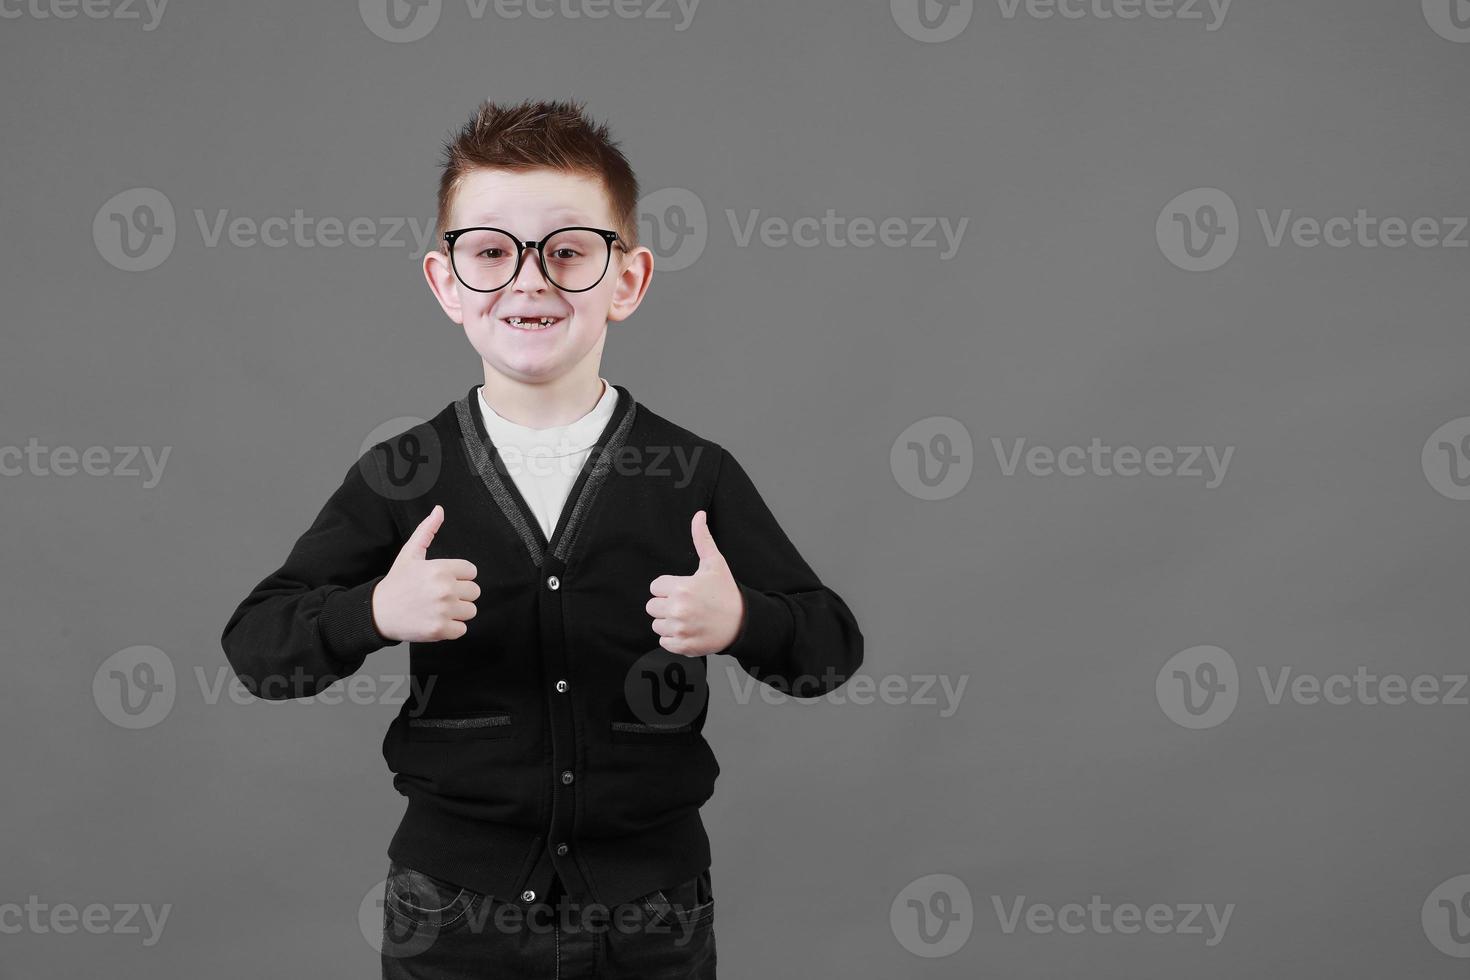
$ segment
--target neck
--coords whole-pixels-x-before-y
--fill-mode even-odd
[[[571,373],[551,381],[536,383],[525,383],[492,371],[487,366],[482,394],[486,402],[499,416],[513,423],[531,428],[540,429],[568,425],[592,411],[604,393],[603,381],[594,370],[589,373]]]

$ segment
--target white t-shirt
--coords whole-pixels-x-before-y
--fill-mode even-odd
[[[601,377],[604,388],[600,399],[590,412],[567,425],[536,429],[516,424],[498,415],[486,402],[481,388],[478,397],[481,414],[490,440],[498,450],[519,491],[535,515],[549,542],[566,499],[592,448],[614,412],[618,395],[616,389]]]

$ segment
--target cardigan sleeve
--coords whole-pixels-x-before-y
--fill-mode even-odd
[[[721,653],[733,657],[748,674],[772,687],[797,697],[817,697],[840,687],[863,663],[864,638],[850,609],[836,592],[824,585],[794,546],[735,457],[721,447],[715,484],[707,515],[711,535],[729,567],[743,597],[745,612],[738,637]]]
[[[363,467],[379,466],[375,449],[369,449],[353,466],[312,523],[293,546],[283,565],[256,585],[230,617],[220,640],[227,660],[243,684],[257,696],[275,701],[316,695],[342,677],[355,673],[370,653],[395,643],[378,633],[371,612],[372,591],[389,570],[402,544],[388,500],[365,479]]]

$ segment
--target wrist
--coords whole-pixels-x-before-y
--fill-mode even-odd
[[[380,579],[374,586],[369,606],[369,620],[374,631],[384,640],[385,644],[401,642],[401,639],[395,636],[384,628],[379,593],[384,580]]]
[[[344,663],[360,663],[368,654],[393,642],[378,630],[373,615],[373,596],[380,581],[380,577],[350,588],[340,589],[327,596],[317,618],[317,625],[324,645],[330,654]]]

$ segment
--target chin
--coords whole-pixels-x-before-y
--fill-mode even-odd
[[[487,361],[498,373],[525,383],[543,382],[554,379],[564,372],[564,365],[554,361],[509,362],[495,358],[486,358]]]

